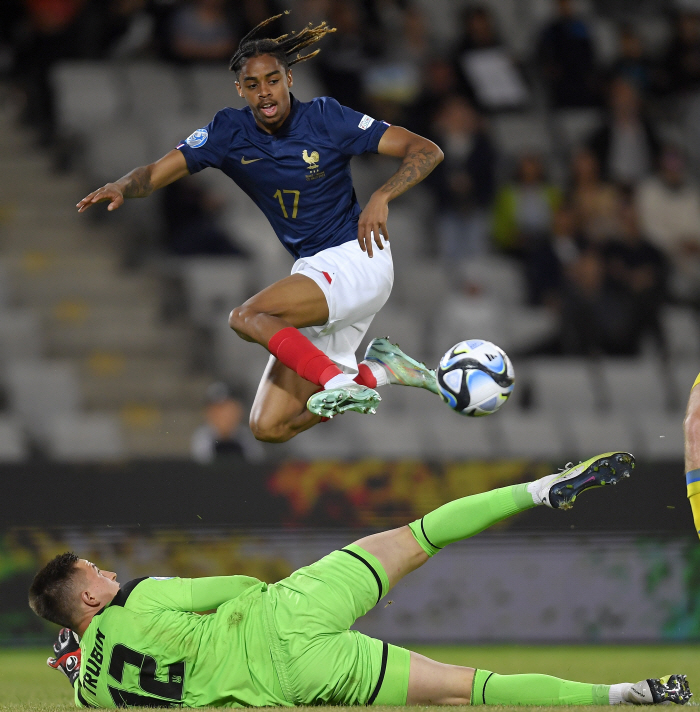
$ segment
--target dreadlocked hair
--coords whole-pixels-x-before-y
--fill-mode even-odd
[[[299,51],[323,38],[326,34],[336,32],[335,28],[329,27],[325,21],[316,26],[311,23],[299,32],[292,32],[276,38],[256,38],[265,27],[289,12],[285,12],[271,17],[261,22],[243,37],[238,48],[230,60],[229,70],[235,72],[237,79],[244,64],[249,58],[264,55],[271,55],[277,58],[286,69],[293,65],[316,56],[321,50],[319,49],[302,56]]]

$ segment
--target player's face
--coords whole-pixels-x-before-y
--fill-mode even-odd
[[[99,569],[96,565],[87,560],[81,559],[76,565],[82,570],[86,578],[84,589],[89,592],[92,597],[105,604],[112,600],[120,588],[116,573],[109,571]]]
[[[290,69],[285,69],[278,59],[270,55],[264,55],[250,58],[242,68],[236,85],[240,96],[246,99],[257,123],[261,128],[269,133],[275,133],[282,125],[289,114],[291,106],[289,88],[292,84],[292,75]]]

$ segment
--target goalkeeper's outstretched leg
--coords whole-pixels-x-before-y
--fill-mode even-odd
[[[515,485],[460,499],[444,505],[408,526],[369,536],[357,541],[355,545],[372,554],[382,564],[391,587],[407,574],[419,567],[446,545],[472,536],[516,513],[541,505],[557,509],[570,509],[581,493],[588,489],[616,484],[630,475],[634,465],[634,458],[626,452],[612,452],[600,455],[529,484]],[[440,663],[411,651],[405,703],[411,705],[441,704],[446,705],[576,705],[684,703],[692,697],[685,676],[678,675],[610,686],[568,681],[545,675],[501,675],[483,670]]]
[[[353,543],[377,558],[386,571],[391,588],[407,574],[416,569],[448,544],[469,538],[506,518],[539,505],[544,505],[554,509],[570,509],[581,493],[589,489],[615,484],[629,476],[634,467],[634,458],[626,452],[613,452],[602,454],[530,483],[514,485],[462,498],[446,504],[407,526],[365,537]]]

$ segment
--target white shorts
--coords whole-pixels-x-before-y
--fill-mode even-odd
[[[314,280],[325,294],[329,310],[329,321],[321,326],[301,328],[300,331],[346,373],[353,375],[359,373],[355,354],[375,315],[383,306],[390,296],[394,276],[390,245],[384,240],[384,250],[379,250],[375,245],[372,259],[362,251],[356,239],[340,245],[323,250],[315,255],[298,259],[293,266],[291,274],[301,274]]]

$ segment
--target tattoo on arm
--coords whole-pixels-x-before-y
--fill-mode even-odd
[[[151,176],[150,169],[146,166],[135,169],[117,181],[117,185],[121,188],[124,198],[135,198],[146,197],[153,192],[153,186],[151,182]]]
[[[378,191],[389,194],[389,198],[392,199],[402,194],[425,178],[434,169],[438,162],[436,153],[425,146],[408,151],[399,169]]]

